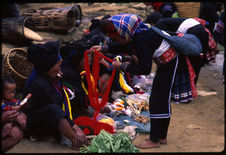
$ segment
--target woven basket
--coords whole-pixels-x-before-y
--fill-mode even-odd
[[[178,15],[179,13],[179,17],[186,18],[190,18],[197,17],[199,16],[200,6],[200,2],[174,2],[175,6],[176,4]]]
[[[6,54],[3,60],[3,76],[9,76],[13,78],[16,83],[17,87],[17,89],[22,90],[23,87],[31,72],[33,68],[33,64],[27,61],[27,52],[25,49],[19,48],[14,48]]]
[[[31,27],[37,29],[35,30],[48,31],[59,32],[61,33],[70,32],[72,31],[81,24],[82,16],[82,14],[80,6],[76,5],[73,6],[61,8],[51,8],[53,9],[48,8],[44,8],[37,10],[28,10],[23,13],[24,16],[26,16],[30,17],[31,20],[32,22],[28,24],[34,27]]]

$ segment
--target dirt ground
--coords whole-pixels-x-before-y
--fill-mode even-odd
[[[211,91],[216,93],[215,95],[203,96],[199,95],[191,104],[183,104],[177,105],[172,103],[172,117],[168,132],[168,145],[163,145],[159,148],[151,149],[141,149],[140,152],[180,152],[178,153],[187,152],[222,152],[225,148],[225,136],[224,127],[225,121],[224,116],[224,86],[222,83],[222,65],[224,48],[219,45],[220,52],[217,56],[217,64],[211,64],[202,68],[197,86],[197,90]],[[83,12],[83,21],[80,27],[73,33],[65,35],[43,32],[38,32],[41,36],[50,37],[57,40],[67,41],[80,39],[83,32],[90,24],[90,20],[93,18],[100,18],[108,14],[112,15],[123,12],[128,13],[134,13],[139,15],[145,20],[147,16],[146,10],[151,9],[146,7],[143,3],[96,3],[92,4],[84,3],[79,3]],[[24,138],[21,142],[6,153],[79,153],[65,146],[59,144],[46,141],[40,141],[32,142],[29,140]],[[38,9],[41,7],[46,7],[50,6],[57,7],[62,7],[72,5],[72,3],[28,3],[19,5],[21,13],[25,10],[30,9]],[[149,134],[141,134],[133,141],[134,145],[149,137]],[[2,44],[2,53],[4,54],[16,46],[9,44]]]

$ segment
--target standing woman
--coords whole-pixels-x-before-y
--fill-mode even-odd
[[[154,79],[150,99],[149,101],[151,122],[150,137],[141,143],[136,147],[145,149],[149,148],[160,147],[160,144],[167,144],[167,135],[168,127],[170,122],[171,114],[171,109],[170,102],[172,90],[174,83],[175,76],[179,76],[183,77],[177,86],[183,89],[187,94],[191,94],[190,96],[186,96],[186,100],[192,99],[196,97],[195,91],[194,78],[191,78],[189,73],[195,73],[192,71],[192,67],[186,63],[187,59],[184,58],[184,56],[177,54],[175,50],[170,46],[170,44],[152,30],[147,27],[142,21],[140,17],[134,14],[118,14],[120,15],[115,15],[110,18],[106,20],[101,20],[101,30],[107,35],[113,39],[123,44],[121,47],[113,47],[110,45],[106,46],[95,46],[90,49],[93,50],[97,50],[105,52],[107,51],[110,52],[117,51],[117,48],[121,48],[126,45],[131,46],[136,51],[136,55],[138,58],[138,64],[134,64],[117,62],[113,62],[113,67],[117,68],[135,75],[145,75],[150,74],[152,66],[152,60],[154,60],[158,66],[157,68],[157,72]],[[192,83],[192,86],[189,84]]]
[[[34,64],[34,68],[32,73],[29,78],[25,86],[23,95],[26,95],[27,93],[31,93],[32,97],[27,105],[24,112],[27,114],[28,118],[27,129],[28,127],[28,135],[31,136],[43,137],[48,136],[46,137],[52,136],[59,140],[61,139],[61,134],[71,140],[73,149],[76,149],[83,144],[87,144],[87,140],[85,135],[80,128],[75,125],[72,119],[71,115],[70,102],[68,102],[67,94],[65,90],[59,82],[59,78],[58,76],[61,71],[60,66],[62,62],[62,59],[59,53],[59,42],[52,41],[54,42],[48,42],[44,44],[37,44],[31,45],[28,49],[28,54],[27,59]]]

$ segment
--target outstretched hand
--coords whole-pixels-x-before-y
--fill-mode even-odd
[[[19,115],[19,112],[15,110],[9,110],[11,111],[6,111],[2,113],[2,120],[3,124],[7,122],[11,122],[16,120],[18,115]]]
[[[85,134],[84,133],[78,126],[74,125],[72,128],[75,132],[77,136],[77,142],[78,146],[84,145],[82,144],[88,145],[88,141]]]
[[[101,51],[100,52],[102,51],[102,47],[97,45],[98,46],[93,46],[88,50],[92,52],[99,51],[97,52]]]

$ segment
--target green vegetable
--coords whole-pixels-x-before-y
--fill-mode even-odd
[[[123,152],[128,153],[139,152],[139,151],[132,143],[130,138],[128,134],[122,131],[120,131],[117,135],[113,135],[108,132],[102,129],[98,136],[94,137],[92,140],[90,145],[88,146],[84,146],[80,148],[80,152],[85,153],[112,153],[116,152],[118,153]]]

